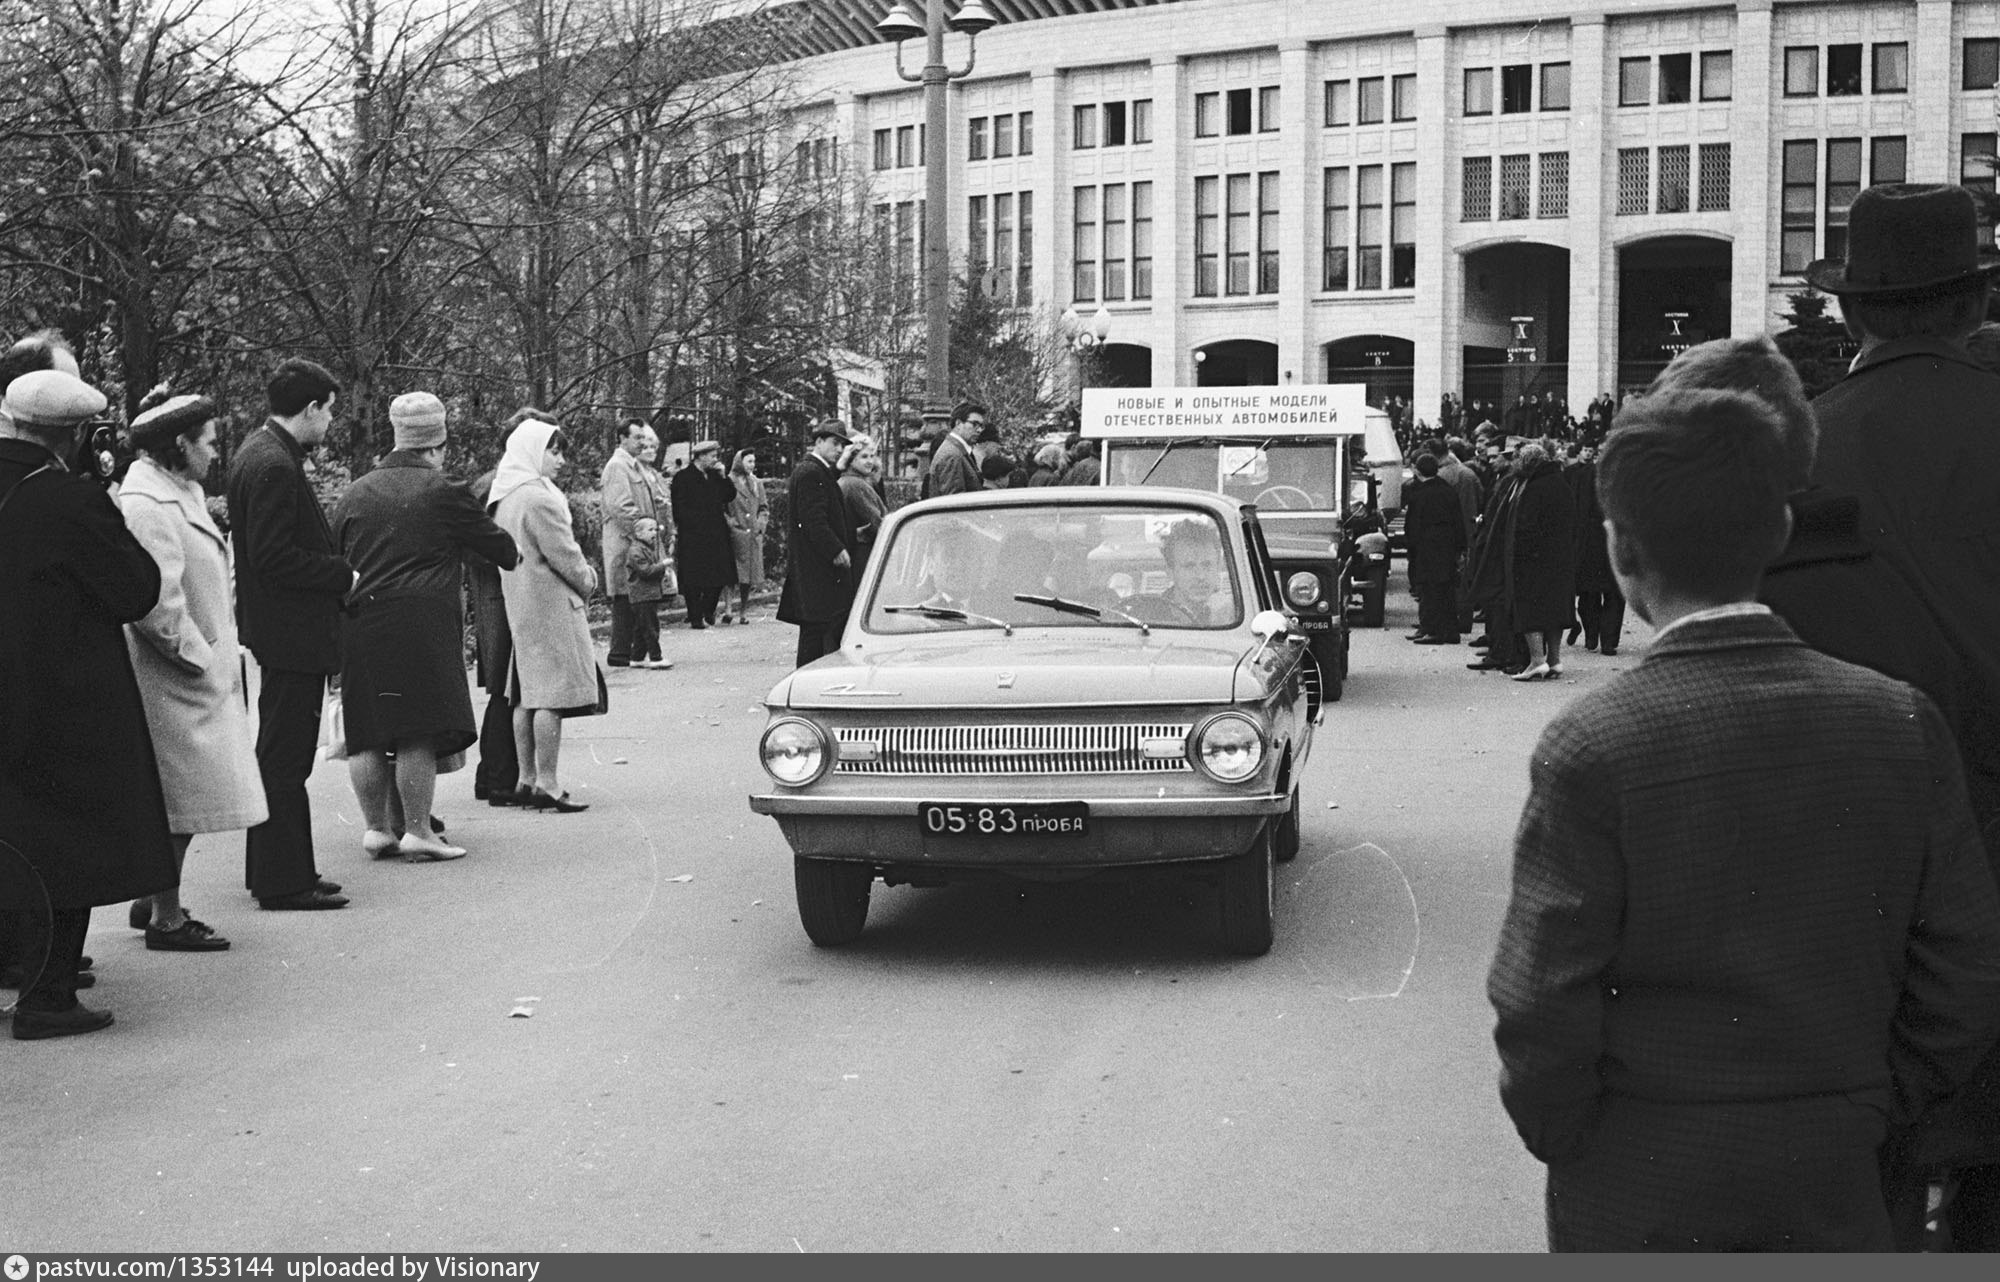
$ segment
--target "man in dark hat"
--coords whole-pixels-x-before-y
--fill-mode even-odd
[[[855,533],[834,466],[848,440],[847,428],[839,419],[821,419],[811,430],[809,452],[792,473],[788,489],[787,571],[776,618],[799,626],[796,665],[801,667],[837,649],[855,593]]]
[[[1846,326],[1862,347],[1846,378],[1814,401],[1821,434],[1812,478],[1821,493],[1858,499],[1856,531],[1873,552],[1906,578],[1966,666],[1968,687],[1956,723],[1972,806],[1990,857],[2000,857],[2000,472],[1992,461],[2000,378],[1980,367],[1965,345],[1984,320],[1996,263],[1980,259],[1976,201],[1961,187],[1891,183],[1864,190],[1851,206],[1847,260],[1814,262],[1806,271],[1809,283],[1838,297]],[[1885,1183],[1901,1247],[1917,1250],[1922,1241],[1927,1185],[1947,1167],[1957,1168],[1957,1195],[1943,1218],[1959,1250],[2000,1250],[2000,1052],[1993,1054],[1969,1086],[1884,1148]],[[1866,630],[1872,621],[1856,617],[1853,627]]]

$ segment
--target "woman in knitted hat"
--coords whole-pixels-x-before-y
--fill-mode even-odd
[[[216,406],[200,395],[173,395],[163,386],[146,395],[129,428],[136,454],[117,498],[127,526],[161,569],[159,601],[143,619],[126,626],[126,641],[141,692],[165,798],[177,873],[195,834],[246,829],[266,821],[267,810],[248,720],[234,610],[229,542],[208,514],[202,483],[217,455]],[[184,911],[177,879],[175,886],[134,902],[130,918],[151,950],[200,952],[227,949],[230,941]]]
[[[395,448],[342,495],[331,521],[336,550],[359,575],[343,617],[341,691],[351,781],[368,826],[362,846],[375,859],[399,855],[410,864],[462,858],[466,850],[438,839],[431,821],[438,759],[461,753],[478,738],[465,675],[461,590],[461,562],[470,555],[509,570],[520,561],[515,541],[486,514],[467,486],[442,473],[447,422],[443,404],[430,393],[412,392],[396,397],[389,408]],[[392,794],[400,801],[404,832],[396,832]]]

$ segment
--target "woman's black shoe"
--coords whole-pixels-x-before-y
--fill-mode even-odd
[[[543,791],[535,790],[529,803],[537,810],[551,810],[558,813],[574,813],[589,809],[588,803],[578,803],[570,800],[570,794],[566,791],[559,796],[552,796]]]
[[[171,930],[147,928],[145,942],[148,950],[202,952],[227,950],[231,943],[205,924],[188,916],[179,926]]]

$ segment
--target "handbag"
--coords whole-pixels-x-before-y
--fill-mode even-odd
[[[331,761],[346,760],[349,756],[344,726],[344,711],[341,693],[331,690],[326,697],[321,716],[321,731],[318,755],[321,759]]]

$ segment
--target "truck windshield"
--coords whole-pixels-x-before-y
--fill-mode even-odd
[[[1313,440],[1120,440],[1106,443],[1106,481],[1113,485],[1173,486],[1223,494],[1253,502],[1264,511],[1306,510],[1340,511],[1340,496],[1336,494],[1339,442],[1337,438]]]

